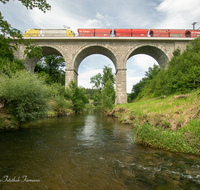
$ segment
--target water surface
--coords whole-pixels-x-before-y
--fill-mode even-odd
[[[62,189],[79,190],[113,190],[124,190],[128,189],[139,190],[181,189],[186,190],[200,189],[200,156],[168,152],[137,145],[132,143],[133,133],[130,125],[121,124],[117,119],[105,116],[101,113],[90,110],[83,114],[49,119],[30,124],[25,128],[18,131],[0,133],[0,189],[4,190],[9,189],[22,190],[34,189],[39,189],[57,190]]]

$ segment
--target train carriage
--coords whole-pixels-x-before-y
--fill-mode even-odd
[[[150,35],[150,37],[169,37],[170,35],[169,30],[167,29],[151,29],[149,33]]]
[[[169,29],[169,37],[179,37],[177,38],[185,37],[186,30],[180,29]]]
[[[200,36],[200,30],[186,30],[186,37],[190,37],[195,38]]]
[[[112,29],[95,29],[95,36],[98,37],[110,37],[112,32]]]
[[[114,35],[117,37],[131,37],[132,30],[130,29],[114,29]]]
[[[148,37],[148,33],[149,29],[132,29],[131,34],[132,37]]]
[[[78,29],[78,36],[81,37],[94,37],[95,33],[95,29]]]

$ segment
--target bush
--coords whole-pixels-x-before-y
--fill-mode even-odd
[[[51,97],[51,88],[46,85],[45,80],[44,78],[40,77],[36,74],[32,74],[27,72],[28,71],[17,71],[16,73],[12,73],[10,77],[9,77],[5,74],[0,75],[0,97],[4,98],[11,111],[13,115],[15,115],[18,121],[21,122],[26,122],[38,119],[38,118],[42,118],[46,116],[46,113],[49,108],[48,104],[47,103],[48,101]]]
[[[65,98],[72,101],[73,107],[72,107],[76,114],[77,113],[81,111],[85,108],[85,105],[88,101],[88,99],[85,93],[85,89],[81,87],[78,87],[76,83],[72,81],[71,81],[66,89],[66,91]]]
[[[109,109],[107,110],[109,110],[113,109],[115,101],[115,92],[112,81],[111,80],[110,78],[106,83],[102,91],[102,108],[105,110]]]
[[[0,56],[0,74],[3,73],[9,76],[10,76],[17,71],[19,71],[25,68],[23,60],[17,59],[14,61],[10,61],[10,59],[6,58],[1,58]]]

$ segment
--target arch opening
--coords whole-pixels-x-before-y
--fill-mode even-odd
[[[52,47],[48,46],[41,46],[42,48],[42,53],[43,57],[42,58],[34,57],[30,59],[27,57],[25,58],[25,62],[26,64],[25,65],[26,69],[30,71],[32,73],[34,73],[35,68],[37,63],[44,57],[50,55],[55,55],[59,56],[64,57],[61,52],[60,52],[56,49]]]
[[[131,93],[133,85],[137,84],[141,79],[145,77],[145,72],[147,72],[149,67],[153,67],[154,64],[159,66],[159,62],[158,64],[157,60],[150,56],[145,54],[138,54],[131,57],[127,60],[127,77],[127,93]]]
[[[66,64],[64,58],[60,52],[54,48],[48,47],[42,47],[43,52],[41,53],[43,54],[42,58],[38,58],[38,60],[34,63],[36,63],[33,71],[43,75],[45,74],[47,77],[46,83],[60,83],[61,85],[65,85],[65,70]]]
[[[60,53],[62,52],[60,52],[56,49],[51,47],[44,46],[42,47],[43,53],[42,51],[43,56],[53,55],[62,56],[62,57],[64,56]]]
[[[116,73],[115,65],[114,64],[107,56],[100,54],[93,54],[84,58],[79,65],[78,70],[79,75],[78,78],[78,85],[84,87],[84,88],[88,88],[93,89],[91,88],[95,85],[91,83],[90,82],[90,78],[98,74],[99,73],[103,74],[103,68],[104,66],[108,66],[112,68],[112,73]]]
[[[126,64],[127,70],[127,93],[131,93],[132,87],[132,86],[136,84],[144,77],[145,77],[145,72],[148,71],[148,68],[153,66],[155,64],[160,66],[160,68],[164,68],[166,66],[169,59],[165,52],[161,49],[160,48],[148,45],[144,45],[146,46],[142,46],[135,48],[137,49],[132,50],[132,52],[128,55]]]
[[[94,45],[96,46],[91,46],[87,47],[82,50],[81,51],[76,57],[74,63],[74,68],[77,73],[78,73],[78,70],[79,66],[83,60],[87,57],[91,55],[98,54],[103,55],[110,59],[114,65],[116,69],[117,63],[116,59],[114,55],[109,49],[102,46]]]
[[[160,48],[148,45],[144,46],[141,46],[132,51],[128,57],[128,59],[127,60],[133,56],[139,54],[143,54],[148,55],[155,59],[161,68],[163,68],[167,63],[169,59],[165,52],[162,50]]]

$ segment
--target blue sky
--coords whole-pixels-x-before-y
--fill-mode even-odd
[[[27,29],[36,28],[51,29],[58,28],[56,29],[64,28],[63,25],[69,26],[76,34],[78,28],[145,28],[152,29],[150,28],[192,29],[192,22],[197,22],[196,28],[200,27],[200,0],[122,0],[100,0],[96,1],[92,0],[78,0],[74,1],[70,0],[46,0],[51,6],[51,11],[43,13],[37,9],[31,10],[27,10],[18,0],[12,1],[12,0],[5,5],[0,2],[0,10],[7,21],[14,27],[24,32]],[[90,78],[101,71],[104,65],[109,65],[113,68],[113,72],[115,72],[113,64],[107,57],[100,55],[91,55],[83,60],[78,71],[79,75],[78,80],[78,84],[86,88],[91,88],[93,84],[90,84]],[[150,66],[152,67],[154,63],[158,64],[154,59],[146,55],[136,55],[127,60],[127,92],[131,92],[132,86],[138,82],[143,76]]]

